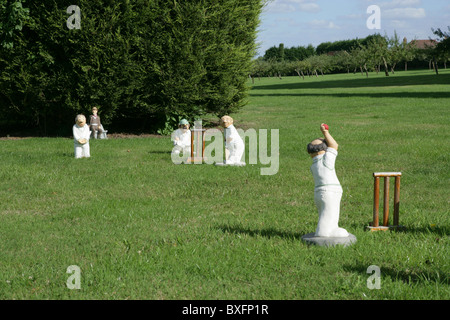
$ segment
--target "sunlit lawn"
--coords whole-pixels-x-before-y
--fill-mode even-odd
[[[438,77],[430,71],[399,72],[388,78],[373,73],[367,78],[358,74],[329,75],[302,79],[298,77],[256,79],[248,99],[248,104],[240,113],[232,115],[238,128],[280,129],[279,171],[275,175],[261,176],[260,169],[266,165],[258,164],[238,168],[207,165],[174,165],[170,158],[171,145],[169,137],[96,140],[91,142],[91,159],[76,160],[73,156],[73,141],[69,138],[0,139],[0,299],[7,299],[394,299],[449,299],[449,204],[450,152],[448,127],[450,99],[450,72],[443,70]],[[306,144],[320,135],[319,126],[323,122],[329,123],[331,132],[340,145],[336,169],[344,191],[341,207],[340,225],[357,237],[357,243],[349,247],[326,248],[306,245],[301,239],[304,234],[314,232],[318,218],[313,199],[313,181],[309,169],[311,161],[306,152]],[[371,233],[365,230],[372,218],[373,184],[372,173],[377,171],[401,171],[400,223],[407,228],[404,232]],[[367,268],[372,265],[380,266],[382,288],[372,291],[367,286]],[[70,264],[81,268],[81,290],[69,290],[66,285]]]

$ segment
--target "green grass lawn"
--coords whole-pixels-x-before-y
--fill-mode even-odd
[[[91,142],[91,158],[78,160],[73,158],[73,141],[69,138],[33,138],[17,140],[0,139],[0,299],[282,299],[450,299],[449,233],[450,226],[449,205],[450,151],[449,140],[450,72],[443,70],[438,77],[431,71],[398,72],[390,77],[373,74],[368,78],[359,74],[328,75],[303,79],[297,77],[256,79],[248,99],[248,105],[239,113],[233,115],[236,128],[280,129],[280,166],[277,175],[261,176],[261,164],[239,167],[218,167],[210,165],[174,165],[170,158],[171,145],[169,137],[96,140]],[[336,168],[344,192],[341,205],[340,225],[357,237],[357,243],[349,247],[326,248],[306,245],[301,239],[304,234],[314,232],[318,218],[313,199],[314,184],[310,170],[311,160],[306,152],[306,144],[320,135],[319,124],[328,123],[332,134],[340,145]],[[364,230],[372,218],[373,194],[373,172],[377,171],[401,171],[400,224],[407,227],[406,231],[372,233]],[[81,290],[69,290],[66,285],[70,264],[81,268]],[[381,288],[372,290],[367,287],[367,267],[377,265],[381,271]]]

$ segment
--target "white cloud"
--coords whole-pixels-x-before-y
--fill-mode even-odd
[[[402,20],[391,20],[390,22],[390,26],[395,29],[403,29],[408,28],[410,27],[408,23],[406,21]]]
[[[299,10],[303,12],[306,12],[315,13],[320,11],[320,7],[318,4],[314,3],[303,3],[299,4]]]
[[[426,11],[422,5],[422,0],[393,0],[377,3],[373,0],[365,0],[366,4],[367,3],[378,5],[381,9],[382,18],[399,20],[402,19],[418,19],[426,17]]]
[[[359,14],[349,14],[345,15],[339,16],[337,17],[341,19],[353,20],[357,19],[358,20],[363,19],[367,19],[368,16],[367,15]]]
[[[426,14],[425,9],[421,8],[412,8],[408,7],[410,8],[398,8],[390,9],[382,11],[382,18],[395,19],[400,19],[404,18],[415,19],[425,18]]]
[[[382,2],[380,5],[381,8],[389,8],[408,7],[412,7],[421,5],[421,0],[391,0],[393,1],[386,2]]]
[[[297,12],[295,11],[315,13],[320,11],[320,6],[313,0],[273,0],[268,3],[266,7],[266,12],[276,13],[285,12]]]
[[[276,3],[276,1],[268,4],[265,10],[265,12],[274,13],[287,12],[291,12],[295,11],[295,7],[291,5],[282,3]]]
[[[322,29],[339,29],[340,27],[336,25],[335,24],[334,22],[325,20],[313,20],[308,23],[311,28]]]

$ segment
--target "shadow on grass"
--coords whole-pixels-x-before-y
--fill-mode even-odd
[[[385,77],[367,78],[363,77],[359,79],[344,79],[340,78],[335,80],[324,80],[327,78],[316,78],[316,81],[305,81],[299,78],[299,82],[293,83],[284,83],[268,85],[257,85],[253,86],[252,90],[269,90],[304,89],[342,88],[376,87],[393,86],[436,85],[448,85],[450,82],[450,74],[446,73],[438,75],[434,74],[427,75],[395,76]]]
[[[450,284],[449,279],[449,275],[444,271],[440,269],[433,268],[433,262],[428,261],[424,262],[430,266],[430,270],[425,269],[427,268],[413,267],[402,270],[395,269],[391,267],[387,267],[379,266],[380,270],[381,282],[381,287],[382,285],[383,277],[388,277],[395,281],[400,281],[404,283],[409,285],[413,284],[417,284],[429,282],[433,282],[446,285]],[[360,273],[367,276],[371,274],[366,272],[369,266],[357,265],[343,265],[344,271]]]
[[[243,234],[248,235],[252,237],[264,237],[269,239],[274,238],[281,238],[291,240],[301,240],[301,237],[307,233],[306,230],[303,234],[302,232],[297,233],[282,231],[277,230],[273,228],[257,229],[246,228],[238,226],[232,226],[223,225],[215,227],[225,233],[235,234],[238,235]]]
[[[64,153],[59,153],[57,154],[63,157],[66,157],[75,158],[74,152],[69,152],[71,153],[67,152],[62,152]]]
[[[450,236],[450,228],[448,227],[438,227],[440,226],[433,227],[429,226],[419,227],[410,227],[406,226],[405,230],[400,230],[396,232],[411,233],[417,233],[426,234],[444,237],[446,236]],[[438,240],[440,239],[435,239]]]
[[[299,96],[303,97],[310,96],[323,96],[343,98],[361,97],[374,98],[405,98],[436,99],[441,99],[450,98],[450,92],[401,92],[379,93],[335,93],[331,94],[327,93],[305,93],[299,92],[297,93],[272,93],[264,94],[254,93],[250,93],[251,96],[259,97],[263,97],[265,96],[270,97],[293,96]]]

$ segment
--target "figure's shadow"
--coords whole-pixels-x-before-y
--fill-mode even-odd
[[[302,236],[308,232],[296,232],[280,231],[273,228],[257,229],[246,228],[239,226],[218,225],[220,226],[215,227],[225,233],[235,234],[239,235],[240,234],[244,234],[248,235],[252,237],[264,237],[269,239],[274,238],[281,238],[291,240],[300,240]]]
[[[434,282],[447,285],[449,284],[449,276],[448,272],[436,266],[433,266],[434,262],[427,260],[425,262],[426,267],[413,266],[413,267],[405,269],[382,266],[380,265],[381,277],[388,277],[394,280],[402,282],[406,284],[416,284],[421,283]],[[368,274],[367,271],[368,266],[359,264],[353,265],[349,264],[345,264],[342,268],[346,271],[361,274]]]
[[[155,150],[147,152],[150,154],[171,154],[171,151]]]
[[[432,234],[436,236],[440,236],[442,237],[449,236],[450,234],[450,228],[447,226],[435,226],[437,227],[428,226],[414,227],[406,226],[404,230],[400,232],[411,233]]]

